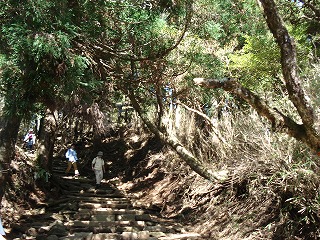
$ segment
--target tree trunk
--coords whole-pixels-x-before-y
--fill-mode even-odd
[[[10,166],[11,162],[14,158],[15,154],[15,145],[20,125],[21,121],[21,118],[16,115],[12,116],[2,116],[0,119],[0,128],[1,126],[0,133],[0,204],[4,193],[4,191],[7,180],[8,172],[10,170]]]
[[[39,141],[38,152],[38,159],[40,167],[44,169],[49,172],[51,172],[52,168],[53,148],[54,150],[55,139],[57,127],[57,119],[58,115],[56,110],[53,112],[47,108],[45,116],[42,122],[42,125],[40,129]]]
[[[155,85],[156,93],[157,103],[158,107],[157,122],[157,127],[160,128],[161,128],[161,122],[163,115],[163,98],[161,90],[159,86],[157,85]]]
[[[309,144],[308,144],[311,148],[316,149],[320,147],[319,135],[316,131],[314,127],[314,111],[303,90],[299,76],[297,63],[295,43],[293,38],[289,34],[282,19],[279,14],[274,0],[260,0],[264,10],[264,12],[268,26],[273,35],[281,50],[281,62],[283,75],[286,85],[290,99],[296,108],[300,116],[309,139]]]

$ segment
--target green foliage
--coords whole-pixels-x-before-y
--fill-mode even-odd
[[[51,175],[51,174],[44,169],[40,167],[37,167],[35,172],[34,173],[34,178],[35,180],[39,180],[43,181],[48,182]]]
[[[306,67],[305,65],[308,61],[307,57],[309,57],[309,62],[312,57],[319,58],[319,48],[317,47],[319,44],[319,35],[320,23],[317,14],[317,9],[319,9],[319,3],[316,1],[305,2],[303,1],[295,1],[279,0],[278,5],[280,12],[286,22],[289,29],[291,35],[294,36],[295,40],[298,44],[297,48],[298,48],[299,63],[301,67]],[[312,50],[312,54],[310,54],[310,50]]]
[[[310,60],[313,61],[312,59],[316,56],[312,56],[317,52],[313,50],[314,47],[312,41],[310,40],[310,36],[308,36],[307,29],[307,25],[305,24],[300,24],[298,25],[288,25],[287,27],[290,34],[294,39],[296,44],[297,56],[297,58],[298,64],[301,69],[301,73],[303,74],[305,70],[309,71],[310,69]]]
[[[70,48],[71,46],[69,38],[66,34],[60,31],[59,31],[54,34],[41,36],[42,35],[36,35],[34,39],[32,39],[32,52],[35,62],[39,62],[42,57],[46,55],[50,55],[54,58],[59,59],[59,58],[63,58],[64,54],[64,51]]]
[[[279,77],[281,75],[280,54],[278,47],[273,40],[272,36],[268,35],[265,36],[261,35],[259,36],[247,36],[244,47],[240,50],[235,52],[229,56],[230,60],[230,69],[233,76],[240,79],[243,84],[247,87],[251,89],[260,90],[271,90],[275,83],[274,79]]]
[[[5,58],[1,65],[2,73],[1,77],[2,93],[6,98],[7,111],[14,111],[26,117],[30,112],[34,110],[34,104],[40,102],[49,107],[53,106],[63,98],[80,87],[91,85],[93,81],[92,72],[88,71],[89,65],[88,59],[75,51],[74,47],[75,39],[78,38],[80,28],[76,24],[79,16],[73,15],[78,11],[77,7],[69,9],[68,1],[48,1],[35,0],[25,2],[3,1],[0,4],[0,13],[2,17],[1,23],[2,23],[0,40],[1,46],[0,50]],[[19,7],[19,15],[15,15],[15,9]],[[88,81],[88,85],[83,83]]]
[[[130,53],[135,55],[139,52],[142,57],[153,58],[162,51],[172,45],[176,39],[177,34],[179,34],[179,24],[174,24],[177,22],[172,21],[172,17],[169,12],[163,11],[158,7],[154,6],[149,8],[140,6],[146,3],[141,2],[135,3],[131,1],[124,1],[119,10],[117,17],[114,21],[117,25],[112,27],[114,28],[113,32],[121,36],[122,36],[121,42],[117,42],[117,46],[132,48]],[[180,18],[184,19],[184,15],[176,15],[175,20],[179,22]]]
[[[282,75],[280,60],[280,50],[276,43],[275,43],[271,34],[260,34],[258,35],[250,35],[245,36],[244,46],[240,50],[236,51],[229,55],[230,63],[230,69],[232,76],[239,78],[244,85],[249,88],[256,91],[273,91],[277,88],[280,88]],[[308,71],[311,48],[310,42],[307,37],[306,30],[306,26],[302,24],[295,26],[288,24],[287,27],[292,37],[293,36],[296,43],[298,64],[302,71]]]
[[[206,23],[204,27],[204,31],[209,35],[209,37],[215,40],[218,40],[224,37],[225,33],[224,35],[223,25],[219,23],[217,23],[211,20]]]
[[[195,19],[193,27],[195,32],[197,32],[201,38],[214,39],[218,41],[221,46],[227,45],[232,41],[237,41],[241,46],[244,35],[253,35],[260,34],[266,31],[265,23],[262,18],[261,11],[255,1],[241,1],[229,0],[225,1],[213,0],[203,0],[195,2]]]
[[[117,59],[117,63],[123,77],[115,79],[117,85],[125,92],[129,89],[134,89],[145,109],[152,104],[157,104],[156,95],[165,94],[164,88],[172,80],[171,76],[179,74],[180,68],[182,73],[190,63],[190,59],[195,45],[189,40],[183,41],[182,45],[187,42],[189,49],[182,47],[173,53],[167,52],[178,40],[182,34],[186,18],[187,5],[188,1],[180,1],[173,4],[169,2],[150,3],[150,7],[146,2],[142,2],[123,1],[121,4],[122,8],[117,17],[112,19],[117,25],[110,24],[111,32],[108,28],[107,34],[117,33],[117,38],[114,39],[114,43],[118,51],[124,54]],[[112,11],[117,11],[114,7]]]

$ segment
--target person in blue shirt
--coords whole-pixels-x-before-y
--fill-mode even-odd
[[[67,151],[65,155],[68,160],[68,165],[65,173],[68,174],[71,169],[72,165],[73,167],[75,172],[75,176],[79,176],[79,172],[77,167],[77,163],[78,159],[77,154],[75,150],[75,146],[73,143],[70,148]]]
[[[6,235],[4,231],[4,229],[2,225],[1,218],[0,219],[0,240],[4,239],[6,238],[2,237]]]

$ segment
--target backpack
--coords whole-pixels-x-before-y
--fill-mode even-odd
[[[32,140],[33,138],[32,134],[29,134],[29,140]]]

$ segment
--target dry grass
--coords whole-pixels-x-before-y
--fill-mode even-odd
[[[216,114],[210,119],[203,113],[178,104],[178,107],[168,112],[162,121],[168,133],[175,137],[200,160],[204,166],[214,172],[228,176],[228,181],[221,183],[211,182],[202,178],[195,173],[173,152],[167,148],[163,148],[161,152],[148,155],[147,163],[142,163],[149,175],[145,176],[140,174],[131,187],[157,177],[157,171],[166,174],[151,185],[138,196],[140,202],[155,206],[167,217],[179,217],[179,221],[185,220],[190,223],[190,227],[204,234],[211,239],[320,239],[319,223],[320,213],[320,197],[319,160],[317,156],[312,155],[308,149],[300,143],[283,133],[272,131],[271,126],[253,110],[243,109],[234,109],[221,115],[218,120]],[[279,104],[287,109],[291,109],[290,105],[285,98]]]
[[[319,211],[320,194],[319,165],[318,158],[314,156],[301,144],[281,133],[271,131],[270,126],[253,111],[249,110],[235,111],[223,114],[219,120],[213,119],[208,120],[200,119],[197,113],[180,108],[173,112],[169,113],[165,121],[169,133],[175,136],[202,161],[205,166],[216,172],[223,172],[228,174],[229,180],[225,188],[202,179],[192,172],[183,164],[172,155],[173,161],[168,161],[165,165],[170,177],[175,176],[170,189],[179,188],[171,191],[180,192],[181,204],[179,214],[193,212],[191,221],[198,223],[196,228],[214,239],[266,239],[296,239],[293,237],[300,237],[308,239],[316,239],[320,236],[319,225]],[[184,183],[177,186],[177,182]]]

